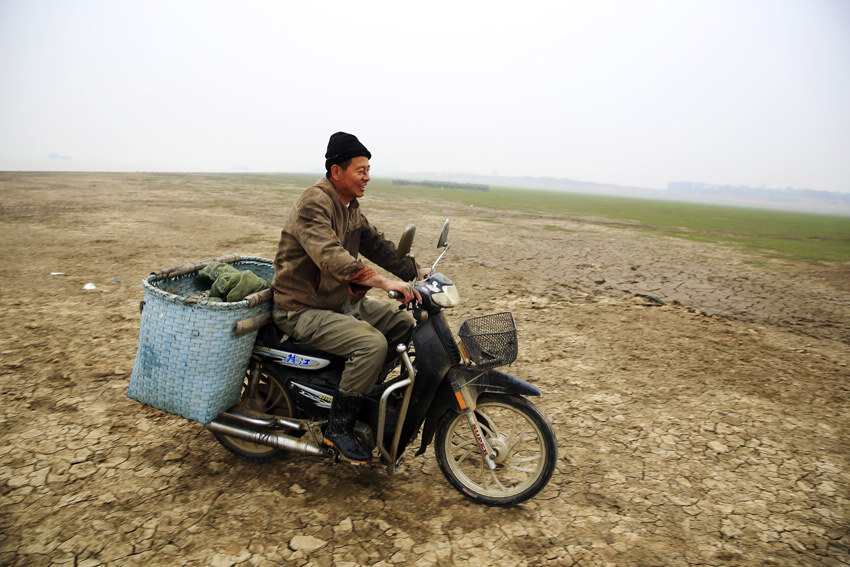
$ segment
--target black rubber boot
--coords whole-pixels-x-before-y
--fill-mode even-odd
[[[366,463],[371,460],[372,454],[358,439],[353,432],[356,416],[363,401],[362,397],[346,395],[338,392],[334,394],[325,434],[325,444],[336,448],[342,457],[354,463]]]

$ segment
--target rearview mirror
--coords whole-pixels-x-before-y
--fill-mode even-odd
[[[448,217],[445,222],[441,233],[438,239],[437,248],[445,248],[448,244],[448,236],[450,224]]]
[[[405,228],[399,240],[397,248],[397,256],[401,259],[410,253],[416,229],[416,225],[410,225]]]

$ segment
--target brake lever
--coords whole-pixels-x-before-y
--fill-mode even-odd
[[[419,301],[414,298],[406,304],[401,304],[397,307],[399,311],[410,309],[413,313],[414,319],[417,321],[421,321],[423,309]],[[388,292],[388,297],[391,299],[397,300],[401,298],[402,294],[393,290]]]
[[[397,300],[404,298],[401,293],[394,290],[392,290],[386,293],[390,299]],[[406,304],[402,303],[398,306],[398,310],[404,310],[409,308],[412,304],[417,302],[415,298]]]

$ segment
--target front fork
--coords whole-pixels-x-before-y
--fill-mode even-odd
[[[459,409],[466,419],[477,441],[483,455],[485,463],[491,471],[496,468],[496,454],[491,446],[482,432],[475,414],[475,400],[471,394],[467,385],[463,383],[456,377],[451,377],[450,381]]]

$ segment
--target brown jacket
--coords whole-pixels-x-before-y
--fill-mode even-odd
[[[342,312],[345,302],[350,296],[350,279],[366,265],[358,259],[359,253],[406,282],[417,276],[415,263],[409,258],[399,259],[396,255],[396,247],[371,225],[361,213],[357,199],[345,206],[328,179],[323,178],[303,193],[293,206],[283,226],[278,250],[274,262],[275,273],[273,283],[275,305],[289,312],[308,308],[318,308]]]

